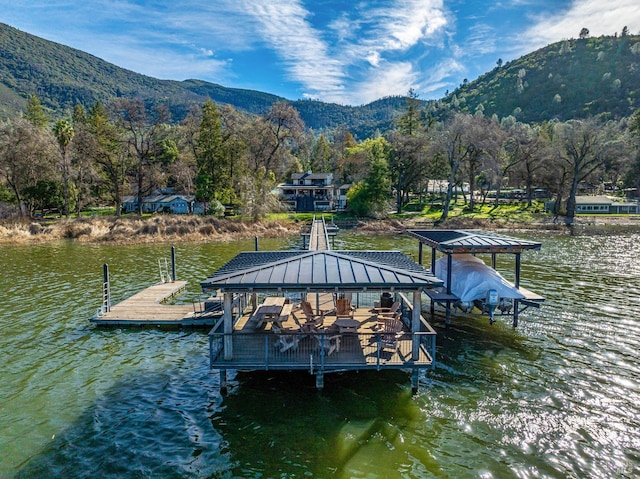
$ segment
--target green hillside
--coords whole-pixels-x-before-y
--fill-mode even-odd
[[[208,97],[220,104],[229,104],[237,109],[254,114],[263,114],[274,102],[285,100],[281,97],[257,91],[231,88],[199,80],[174,81],[160,80],[121,68],[81,51],[31,35],[4,24],[0,23],[0,116],[10,116],[23,109],[29,96],[35,93],[52,116],[61,116],[70,111],[78,103],[90,108],[97,100],[106,103],[114,97],[136,97],[144,99],[149,106],[160,103],[167,105],[175,122],[183,119],[192,104],[202,105]],[[319,130],[345,125],[362,134],[376,129],[381,125],[388,125],[403,103],[403,98],[397,97],[362,107],[352,107],[313,101],[300,101],[292,102],[300,112],[307,126]]]
[[[640,106],[640,36],[626,36],[569,40],[553,44],[494,69],[471,82],[466,82],[442,100],[424,103],[436,115],[442,117],[451,110],[474,112],[480,107],[486,116],[496,114],[501,118],[511,115],[524,122],[538,122],[555,118],[563,120],[594,115],[604,115],[616,118],[627,116]],[[35,93],[53,118],[64,116],[78,103],[88,108],[98,101],[105,103],[116,97],[140,97],[151,107],[162,102],[168,107],[174,121],[182,120],[193,104],[202,105],[207,98],[249,113],[262,114],[275,102],[284,98],[258,91],[230,88],[199,80],[174,81],[160,80],[121,68],[81,51],[37,37],[0,23],[0,118],[11,116],[24,109],[28,96]],[[354,107],[316,101],[299,100],[292,102],[307,126],[317,131],[346,126],[358,139],[391,129],[393,119],[404,107],[404,97],[388,97],[363,106]]]
[[[486,117],[496,114],[501,118],[511,115],[524,122],[538,122],[555,118],[562,120],[600,115],[616,118],[628,116],[640,106],[640,36],[604,37],[569,40],[555,43],[494,69],[471,82],[462,85],[446,97],[441,103],[442,111],[451,108],[474,113],[480,104]]]

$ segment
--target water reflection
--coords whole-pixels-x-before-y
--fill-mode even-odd
[[[0,283],[3,367],[0,373],[0,477],[301,477],[596,477],[640,477],[640,323],[637,312],[640,301],[640,236],[584,238],[527,234],[527,238],[543,242],[542,250],[522,258],[522,285],[548,298],[541,310],[527,310],[515,331],[504,318],[490,327],[486,318],[454,318],[450,329],[438,322],[438,368],[422,376],[420,393],[411,398],[409,376],[402,372],[367,372],[326,375],[324,393],[316,392],[314,378],[306,373],[237,373],[228,397],[219,396],[217,374],[208,370],[206,333],[159,329],[99,330],[86,322],[100,302],[101,264],[110,262],[115,301],[157,280],[158,257],[168,257],[168,246],[100,247],[66,243],[29,247],[0,247],[0,266],[10,279]],[[189,282],[189,293],[199,293],[198,282],[241,250],[253,249],[253,240],[233,244],[178,245],[178,275]],[[335,247],[402,250],[417,257],[417,242],[402,235],[382,237],[341,232]],[[299,238],[261,242],[261,249],[291,248]],[[504,270],[512,268],[507,257]]]

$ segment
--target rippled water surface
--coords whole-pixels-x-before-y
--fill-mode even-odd
[[[306,373],[236,373],[228,396],[219,395],[217,373],[208,370],[207,331],[144,329],[97,329],[87,321],[99,306],[102,263],[110,263],[113,298],[115,302],[159,280],[158,259],[169,257],[169,246],[92,246],[63,243],[41,246],[0,246],[0,306],[2,367],[0,371],[0,477],[213,478],[225,477],[482,478],[640,478],[640,236],[596,237],[547,236],[533,233],[526,237],[543,242],[542,251],[523,253],[522,285],[548,298],[541,310],[526,310],[516,331],[505,318],[490,326],[486,318],[456,318],[447,330],[438,321],[438,368],[423,375],[420,392],[412,398],[409,375],[403,372],[344,373],[326,376],[324,393],[316,393],[314,378]],[[179,278],[190,281],[185,301],[199,292],[197,284],[238,252],[253,249],[253,240],[233,243],[176,246]],[[400,249],[417,258],[417,242],[407,237],[377,237],[340,231],[335,248],[364,249]],[[298,244],[293,240],[260,240],[262,250],[290,248]],[[513,257],[500,258],[498,267],[507,277],[512,276]]]

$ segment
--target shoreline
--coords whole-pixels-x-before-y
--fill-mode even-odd
[[[117,245],[130,244],[169,243],[173,242],[192,243],[218,241],[230,241],[255,237],[281,237],[300,234],[302,223],[294,220],[266,220],[256,222],[245,220],[195,216],[163,215],[144,218],[134,216],[117,217],[107,216],[87,218],[66,218],[47,221],[39,221],[15,219],[0,222],[0,244],[37,244],[65,240],[76,241],[80,243]],[[554,223],[552,217],[533,222],[517,222],[512,219],[494,220],[454,217],[435,227],[432,220],[418,219],[359,220],[353,226],[360,231],[376,233],[400,233],[407,229],[480,229],[506,232],[541,231],[562,234],[594,235],[640,232],[640,222],[635,218],[609,217],[579,217],[572,228],[567,227],[560,219]]]

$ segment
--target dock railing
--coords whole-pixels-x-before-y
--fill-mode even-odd
[[[436,344],[436,332],[420,314],[420,331],[411,333],[412,305],[404,295],[396,294],[394,300],[401,300],[401,309],[404,331],[400,333],[395,343],[390,348],[382,331],[345,333],[339,335],[339,345],[331,346],[330,341],[337,341],[329,337],[337,335],[324,330],[317,333],[306,333],[295,331],[285,333],[286,341],[282,341],[279,335],[268,330],[254,331],[239,330],[226,334],[222,332],[222,320],[209,332],[210,368],[233,369],[240,368],[261,370],[266,369],[291,369],[308,370],[313,373],[346,370],[396,368],[435,368]],[[373,305],[375,295],[369,296],[361,293],[353,298],[354,302],[362,307],[369,304]],[[231,344],[233,349],[233,359],[225,360],[224,344]],[[234,309],[233,320],[235,325],[239,319],[242,311],[239,303]],[[414,342],[418,343],[419,356],[414,360]],[[284,343],[294,345],[285,348]]]
[[[334,350],[327,350],[337,335],[324,332],[306,334],[298,332],[286,333],[289,337],[286,344],[296,343],[293,347],[284,347],[279,334],[261,331],[253,333],[209,333],[210,368],[233,369],[253,369],[258,370],[287,369],[308,370],[311,374],[334,371],[368,369],[379,369],[427,368],[433,364],[433,357],[427,339],[431,334],[427,332],[404,332],[398,337],[395,345],[388,347],[383,340],[385,335],[381,332],[371,333],[352,333],[338,335],[339,346]],[[224,359],[225,340],[229,336],[233,349],[233,359]],[[420,356],[414,360],[412,356],[414,337],[418,337],[420,342]],[[324,343],[328,348],[320,346]]]

